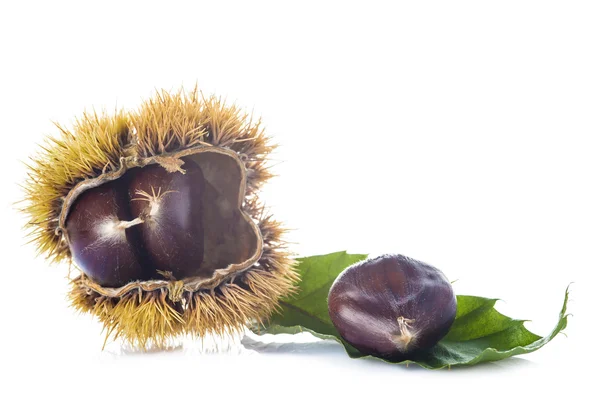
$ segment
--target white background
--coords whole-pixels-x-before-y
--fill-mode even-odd
[[[573,395],[579,399],[594,380],[592,357],[597,357],[599,206],[600,10],[597,2],[572,1],[314,2],[189,3],[105,2],[2,2],[0,9],[0,96],[2,219],[2,284],[0,304],[0,398],[120,398],[132,396],[200,399],[245,397],[282,398],[434,398],[503,398],[516,395]],[[400,252],[441,268],[455,284],[457,293],[503,298],[497,308],[513,317],[533,320],[526,326],[543,335],[554,327],[566,285],[573,280],[568,338],[561,335],[537,353],[475,368],[429,371],[347,358],[339,346],[325,342],[309,345],[294,344],[311,338],[279,338],[292,344],[255,351],[232,343],[229,353],[203,355],[192,343],[169,353],[134,354],[111,343],[103,353],[101,326],[88,316],[77,316],[66,303],[66,266],[49,266],[23,238],[22,219],[12,203],[23,195],[18,186],[26,174],[22,164],[47,134],[56,134],[52,120],[69,126],[83,110],[136,106],[156,89],[191,88],[196,82],[205,93],[216,93],[262,116],[268,132],[282,145],[276,155],[278,176],[265,190],[264,197],[276,215],[292,228],[293,251],[303,256],[342,250],[367,253]]]

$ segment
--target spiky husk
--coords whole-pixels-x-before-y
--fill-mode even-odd
[[[247,174],[246,196],[242,208],[259,226],[264,242],[262,257],[252,268],[212,290],[182,292],[177,283],[155,290],[136,289],[116,298],[93,289],[97,287],[84,273],[72,280],[71,301],[76,309],[96,315],[105,326],[107,337],[120,337],[135,346],[144,348],[149,345],[163,346],[171,339],[185,332],[200,336],[207,334],[229,334],[241,329],[250,320],[264,320],[276,309],[278,299],[292,292],[298,277],[293,267],[294,263],[282,238],[284,231],[279,222],[265,214],[258,197],[258,191],[263,183],[272,176],[268,169],[267,157],[274,147],[260,125],[236,107],[225,105],[218,97],[204,97],[196,88],[187,94],[181,90],[174,94],[163,91],[144,103],[137,112],[119,112],[115,115],[85,113],[71,131],[59,126],[61,137],[48,139],[41,152],[31,162],[25,187],[25,213],[29,215],[29,233],[39,252],[46,255],[53,262],[71,260],[69,249],[59,230],[59,218],[65,198],[71,189],[80,182],[119,169],[123,157],[148,158],[200,146],[217,146],[234,150],[245,165]]]

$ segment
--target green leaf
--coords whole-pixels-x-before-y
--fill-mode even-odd
[[[402,361],[402,364],[415,363],[423,367],[431,369],[465,365],[473,365],[484,362],[501,360],[516,355],[532,352],[542,347],[552,339],[567,326],[567,304],[569,292],[567,287],[557,326],[547,336],[541,337],[530,332],[523,325],[525,321],[512,319],[499,313],[494,307],[496,299],[461,295],[457,296],[457,316],[449,333],[425,355],[415,360]],[[344,346],[349,356],[353,358],[377,358],[364,355],[340,337],[328,316],[327,297],[330,288],[337,276],[350,265],[365,259],[367,255],[338,252],[330,254],[299,259],[298,269],[302,279],[297,294],[281,302],[281,312],[273,316],[271,320],[262,327],[253,327],[254,331],[259,334],[269,333],[273,334],[284,333],[293,334],[303,332],[308,332],[319,338],[336,340]]]

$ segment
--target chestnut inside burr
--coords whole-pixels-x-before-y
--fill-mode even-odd
[[[110,179],[98,179],[74,198],[66,216],[64,233],[76,264],[87,276],[102,286],[116,288],[135,281],[161,280],[210,281],[217,275],[228,275],[214,271],[225,270],[232,265],[249,264],[260,251],[261,241],[253,224],[240,208],[240,195],[245,189],[245,172],[234,157],[216,152],[204,152],[187,155],[178,159],[183,162],[178,171],[158,163],[130,168],[120,176]]]

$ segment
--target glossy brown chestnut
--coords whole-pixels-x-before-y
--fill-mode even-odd
[[[128,222],[133,220],[128,204],[127,191],[122,189],[122,182],[112,181],[86,191],[75,202],[69,214],[66,226],[69,233],[71,250],[75,261],[85,273],[100,284],[109,287],[115,287],[134,280],[148,276],[148,272],[143,270],[140,260],[139,237]]]
[[[140,231],[140,235],[153,268],[160,273],[171,273],[177,280],[193,276],[200,269],[204,253],[204,233],[201,201],[204,188],[204,181],[201,169],[193,161],[187,161],[183,166],[185,174],[178,171],[169,172],[161,166],[156,164],[139,169],[133,169],[129,184],[129,195],[132,214],[145,222],[134,227]]]
[[[401,255],[386,255],[354,264],[340,274],[330,289],[328,299],[329,315],[335,327],[344,339],[363,353],[397,361],[402,360],[432,347],[448,333],[456,315],[456,299],[451,285],[443,273],[430,265]]]
[[[185,161],[179,171],[170,171],[158,164],[128,170],[123,176],[85,191],[75,201],[67,217],[66,224],[70,248],[76,263],[90,278],[105,287],[118,287],[137,280],[158,279],[182,279],[195,275],[200,268],[204,255],[204,234],[202,198],[205,184],[201,168],[194,161]]]

